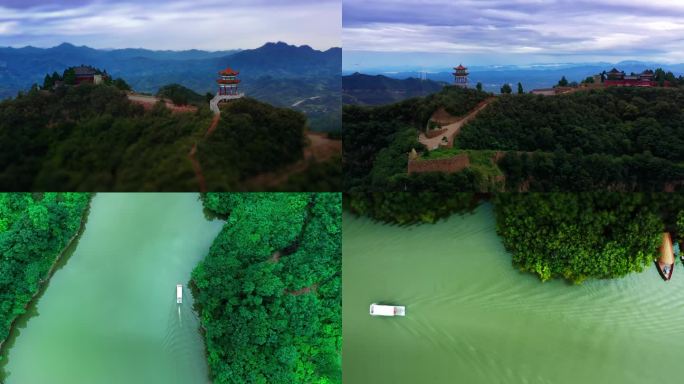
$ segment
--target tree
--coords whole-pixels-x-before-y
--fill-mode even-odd
[[[43,84],[42,89],[47,90],[52,89],[54,85],[54,83],[53,78],[46,74]]]
[[[518,88],[517,93],[520,94],[524,94],[523,86],[522,86],[521,82],[518,82]]]
[[[559,81],[557,85],[561,87],[565,87],[568,86],[568,82],[569,83],[565,76],[562,76],[562,77]]]
[[[132,89],[128,83],[124,80],[120,78],[118,78],[114,80],[113,79],[112,83],[115,87],[123,91],[131,91]]]
[[[510,94],[512,93],[512,89],[510,85],[506,83],[501,87],[501,91],[500,89],[501,94]]]
[[[476,87],[476,88],[478,91],[482,91],[483,87],[482,83],[481,82],[477,82]]]
[[[76,76],[74,68],[68,68],[68,69],[64,71],[63,78],[65,84],[70,85],[75,85],[76,83]]]

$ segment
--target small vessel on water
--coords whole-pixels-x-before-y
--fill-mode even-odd
[[[675,263],[675,259],[673,246],[670,234],[668,232],[664,232],[662,238],[662,243],[660,247],[660,258],[654,260],[659,273],[664,280],[666,281],[670,280],[672,275]]]
[[[370,316],[405,316],[405,306],[401,306],[381,305],[374,303],[370,304]]]
[[[177,298],[177,303],[180,304],[182,303],[182,290],[183,288],[182,284],[177,284],[176,288]]]

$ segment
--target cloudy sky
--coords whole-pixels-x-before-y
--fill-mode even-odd
[[[221,50],[240,48],[255,48],[269,41],[281,41],[298,45],[307,44],[319,50],[341,45],[341,5],[339,0],[108,0],[0,0],[0,46],[22,47],[28,45],[40,47],[50,47],[65,42],[97,48],[116,48],[139,47],[153,49],[190,49]]]
[[[657,61],[665,63],[684,62],[684,1],[679,0],[457,0],[344,0],[343,23],[344,68],[404,65],[428,67],[463,61],[473,65],[551,63],[636,60]]]

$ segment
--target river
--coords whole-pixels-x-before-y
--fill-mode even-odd
[[[473,214],[455,215],[434,225],[391,226],[346,214],[343,223],[343,377],[345,383],[427,383],[629,383],[682,382],[679,375],[684,339],[684,279],[684,269],[678,259],[671,282],[663,282],[653,265],[641,273],[614,280],[593,280],[577,286],[561,281],[541,282],[533,275],[520,272],[511,266],[511,259],[495,232],[495,221],[491,205],[483,204]],[[369,316],[369,305],[373,302],[406,306],[406,317],[382,318]]]
[[[192,269],[206,255],[223,222],[205,218],[202,205],[197,194],[97,194],[93,199],[85,228],[79,240],[65,256],[46,288],[20,319],[3,352],[2,372],[6,384],[38,384],[147,383],[208,383],[208,369],[197,317],[193,312],[191,292],[186,286],[182,305],[176,304],[176,284],[187,286]]]

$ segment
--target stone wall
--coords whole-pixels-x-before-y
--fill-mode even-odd
[[[425,136],[429,138],[433,138],[444,134],[448,130],[445,128],[441,128],[443,129],[438,129],[428,130],[425,132]]]
[[[453,173],[459,172],[468,167],[470,164],[469,158],[467,154],[461,154],[453,157],[428,160],[409,160],[408,165],[408,174],[432,172]]]

